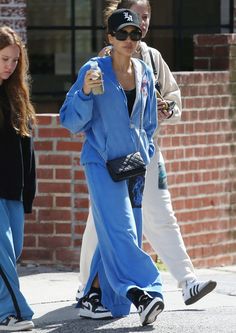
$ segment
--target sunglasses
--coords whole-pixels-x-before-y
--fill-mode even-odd
[[[134,30],[130,32],[128,32],[125,30],[119,30],[112,34],[116,39],[120,41],[126,41],[129,36],[132,41],[140,41],[142,37],[142,35],[141,31],[137,30]]]

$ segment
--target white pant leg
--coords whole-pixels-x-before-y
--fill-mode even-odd
[[[192,263],[187,253],[177,221],[172,206],[170,193],[167,188],[165,189],[159,189],[159,169],[158,164],[162,166],[161,172],[162,179],[166,177],[163,158],[158,146],[156,153],[147,169],[146,180],[143,201],[143,231],[145,236],[151,244],[153,248],[175,278],[178,281],[179,285],[186,280],[196,279]]]
[[[90,206],[85,230],[83,236],[81,249],[80,260],[80,280],[81,286],[80,284],[79,288],[81,292],[82,290],[86,284],[89,276],[90,271],[90,267],[93,256],[98,242],[97,237],[96,231],[92,214],[91,208]]]

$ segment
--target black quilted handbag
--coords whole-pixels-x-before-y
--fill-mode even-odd
[[[136,176],[145,174],[146,168],[145,164],[139,152],[136,152],[131,154],[111,160],[107,161],[107,167],[111,177],[115,182],[117,182]]]

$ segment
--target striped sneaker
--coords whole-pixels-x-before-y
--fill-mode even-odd
[[[186,281],[184,286],[182,289],[182,293],[184,301],[186,305],[190,305],[196,302],[209,293],[216,287],[217,283],[214,281],[210,280],[206,282],[200,282],[196,280],[192,281],[194,282],[188,282]]]
[[[11,315],[10,315],[0,323],[0,331],[15,331],[30,330],[34,328],[34,324],[31,320],[17,319],[15,316]]]

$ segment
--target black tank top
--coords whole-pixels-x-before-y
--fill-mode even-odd
[[[124,90],[127,98],[127,102],[128,108],[129,116],[131,116],[132,111],[136,96],[136,88],[135,88],[131,90]]]

